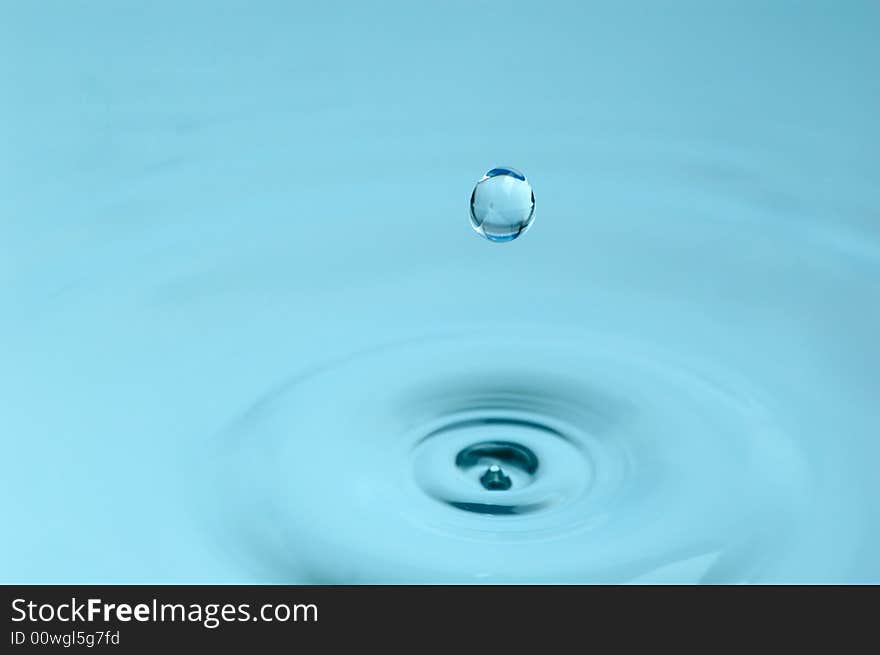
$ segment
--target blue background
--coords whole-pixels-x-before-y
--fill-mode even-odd
[[[877,199],[880,92],[880,5],[831,2],[3,2],[0,11],[0,323],[0,579],[6,582],[217,582],[253,580],[200,523],[199,482],[191,464],[206,443],[275,382],[328,357],[432,330],[551,323],[624,325],[712,349],[712,330],[689,329],[681,305],[730,329],[761,325],[737,345],[757,376],[776,360],[782,373],[767,384],[810,391],[785,405],[794,414],[823,403],[839,412],[844,453],[816,489],[815,528],[789,579],[879,580],[876,460],[879,207]],[[472,234],[466,203],[475,179],[495,165],[513,165],[528,174],[537,198],[536,223],[519,241],[497,247]]]

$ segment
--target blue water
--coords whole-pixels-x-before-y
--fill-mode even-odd
[[[781,2],[555,3],[152,2],[139,7],[106,1],[7,3],[0,26],[0,436],[3,582],[880,582],[880,345],[880,132],[879,9],[875,2]],[[468,200],[478,175],[502,163],[526,171],[540,207],[533,228],[511,243],[494,244],[473,234]],[[512,442],[539,459],[533,473],[514,454],[501,457],[511,488],[487,489],[479,480],[496,455],[461,468],[456,458],[471,445]]]

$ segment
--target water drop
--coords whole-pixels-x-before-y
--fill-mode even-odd
[[[504,167],[490,169],[477,183],[472,193],[470,203],[470,215],[473,228],[481,235],[490,241],[501,242],[513,240],[526,231],[533,221],[535,202],[533,191],[525,176],[515,169]]]

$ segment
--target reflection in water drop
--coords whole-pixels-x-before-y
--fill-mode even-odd
[[[531,187],[523,174],[512,168],[499,167],[489,170],[477,183],[472,193],[470,201],[470,213],[472,226],[478,233],[491,241],[500,242],[514,240],[527,230],[534,218],[535,199]]]

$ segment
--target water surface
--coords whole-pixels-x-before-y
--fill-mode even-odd
[[[2,580],[9,582],[880,582],[879,398],[880,269],[878,11],[874,3],[674,3],[670,6],[563,3],[472,3],[291,6],[286,3],[155,3],[138,8],[88,2],[10,6],[0,29],[0,75],[8,95],[0,111],[0,430],[3,500]],[[491,244],[471,231],[467,205],[476,175],[502,162],[523,168],[539,196],[540,220],[515,243]],[[468,444],[509,441],[535,452],[540,466],[507,490],[487,490],[455,458]]]

